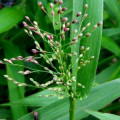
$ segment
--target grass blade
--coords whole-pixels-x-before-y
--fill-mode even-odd
[[[78,106],[76,110],[76,116],[75,120],[79,120],[87,116],[88,114],[82,111],[78,108],[79,106],[84,107],[88,109],[94,110],[98,110],[102,108],[106,105],[108,104],[120,96],[120,92],[117,91],[120,91],[120,79],[119,79],[106,83],[102,84],[92,89],[90,96],[86,99],[81,101],[79,99],[77,102],[77,106]],[[69,117],[68,111],[69,109],[69,102],[67,98],[66,99],[60,100],[59,99],[56,103],[55,101],[54,103],[44,107],[37,110],[36,111],[38,112],[40,120],[48,120],[46,119],[53,120],[67,120]],[[33,118],[33,113],[31,113],[29,114],[24,116],[19,119],[20,120],[32,120]],[[97,107],[96,105],[97,103]]]
[[[77,91],[80,91],[82,97],[86,97],[89,93],[90,91],[95,77],[97,65],[98,64],[98,60],[99,56],[101,43],[102,27],[99,28],[94,32],[94,34],[93,32],[91,37],[85,40],[81,41],[81,46],[83,45],[86,47],[84,48],[89,47],[90,47],[90,51],[88,51],[87,55],[86,53],[85,59],[89,60],[91,56],[94,56],[95,58],[90,64],[83,68],[79,71],[78,72],[78,81],[76,82],[80,83],[85,86],[85,89],[81,88],[82,87],[77,87]],[[85,33],[85,34],[92,31],[93,30],[93,26],[103,19],[103,0],[88,0],[90,1],[86,1],[89,7],[88,12],[88,16],[86,20],[85,19],[84,27],[87,23],[91,22],[91,26],[89,27]]]
[[[24,98],[24,94],[25,92],[24,87],[21,88],[14,84],[9,81],[8,82],[9,98],[10,102],[13,102],[18,100]],[[11,43],[4,42],[6,43],[4,43],[5,55],[7,59],[10,59],[12,57],[18,57],[16,56],[20,55],[20,51],[16,46]],[[21,75],[18,77],[17,71],[23,70],[23,68],[17,66],[17,67],[7,64],[6,66],[7,72],[8,75],[12,78],[18,81],[19,82],[24,82],[24,77],[25,76]],[[27,114],[26,113],[26,111],[25,107],[18,106],[16,107],[17,106],[13,106],[11,107],[13,118],[15,120],[22,116],[23,115]],[[21,62],[19,63],[17,64],[24,64]]]
[[[23,19],[24,15],[24,11],[23,10],[19,10],[21,9],[17,6],[11,8],[7,7],[0,11],[0,33],[4,32],[10,29]],[[19,12],[19,16],[18,14]]]

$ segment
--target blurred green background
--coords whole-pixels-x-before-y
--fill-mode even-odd
[[[33,41],[30,37],[25,34],[24,29],[22,22],[23,21],[25,21],[24,16],[28,16],[33,20],[37,21],[41,29],[48,31],[53,32],[53,29],[51,23],[48,19],[48,18],[41,10],[37,4],[37,0],[16,0],[18,1],[10,0],[0,0],[0,59],[8,58],[14,57],[21,56],[25,57],[29,55],[33,55],[31,51],[31,49],[35,48],[34,42]],[[102,42],[101,51],[97,72],[96,81],[95,85],[98,84],[104,83],[120,77],[120,42],[120,0],[104,0],[104,20]],[[7,73],[9,75],[17,79],[18,81],[23,82],[29,83],[29,81],[28,77],[25,77],[21,75],[18,76],[18,71],[24,69],[20,67],[14,67],[9,65],[5,66],[0,64],[0,104],[6,103],[10,101],[11,102],[13,102],[28,96],[39,91],[41,91],[33,88],[19,88],[11,83],[8,82],[3,76],[3,75]],[[0,119],[4,118],[9,119],[16,119],[37,108],[36,106],[29,107],[18,105],[12,105],[12,107],[8,106],[0,106]],[[120,99],[117,99],[99,111],[113,113],[119,115],[120,113]],[[50,76],[46,74],[42,73],[36,73],[28,76],[32,77],[37,81],[41,83],[50,80]],[[64,6],[71,8],[71,3],[69,0],[65,0],[64,2]],[[41,40],[43,39],[38,38],[39,42],[44,45],[45,49],[49,49],[49,47]],[[40,0],[44,3],[42,4],[47,7],[47,4],[53,0]],[[26,66],[30,66],[34,68],[39,69],[39,67],[33,64],[29,63],[29,65],[25,64]],[[90,116],[86,119],[88,120],[92,120],[97,119]],[[45,61],[38,61],[43,65],[45,65]],[[73,10],[69,11],[68,16],[70,15],[72,11]],[[19,64],[24,64],[21,62],[19,62]]]

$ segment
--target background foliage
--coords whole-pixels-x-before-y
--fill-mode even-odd
[[[96,120],[100,119],[105,120],[119,120],[120,118],[119,116],[115,116],[120,114],[119,108],[120,106],[119,98],[120,96],[120,64],[119,60],[120,52],[120,13],[120,0],[104,0],[104,20],[102,41],[101,46],[102,44],[98,67],[94,85],[89,97],[82,101],[77,100],[76,115],[76,120],[82,119],[87,120]],[[0,65],[0,109],[0,119],[4,118],[7,119],[15,120],[19,118],[21,120],[29,120],[33,119],[33,113],[29,113],[35,110],[40,114],[41,120],[45,120],[49,119],[54,120],[68,120],[68,105],[69,107],[68,99],[59,100],[56,98],[40,98],[37,96],[41,93],[42,94],[48,94],[51,92],[46,90],[45,91],[37,90],[33,88],[19,88],[15,85],[5,80],[3,76],[6,73],[19,81],[21,81],[29,83],[29,79],[21,75],[18,76],[17,70],[18,71],[24,68],[19,67],[13,67],[9,65],[5,66],[4,65]],[[22,0],[24,1],[19,0],[11,6],[8,4],[6,4],[1,1],[0,18],[0,59],[7,58],[16,57],[20,55],[24,56],[32,55],[31,48],[34,48],[33,40],[24,33],[24,28],[22,24],[25,15],[29,16],[33,20],[38,21],[40,28],[46,31],[54,32],[52,27],[51,23],[41,10],[37,5],[37,0]],[[46,74],[41,73],[37,74],[33,74],[28,77],[32,77],[41,83],[50,80],[50,76]],[[68,7],[69,10],[68,13],[64,14],[71,18],[70,15],[72,11],[72,4],[71,0],[64,0],[64,6]],[[45,49],[49,50],[49,48],[42,40],[38,38],[38,41],[45,46]],[[41,0],[46,7],[48,6],[47,4],[52,0]],[[38,66],[28,63],[34,68]],[[39,61],[44,65],[45,64],[43,61]],[[19,64],[23,64],[21,61]],[[106,112],[107,114],[102,114]],[[113,113],[109,115],[108,113]],[[28,64],[25,65],[28,66]],[[100,112],[94,112],[99,111]]]

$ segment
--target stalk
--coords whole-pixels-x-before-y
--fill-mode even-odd
[[[75,112],[76,104],[76,99],[71,97],[69,99],[70,103],[69,112],[69,120],[74,120],[75,116]]]

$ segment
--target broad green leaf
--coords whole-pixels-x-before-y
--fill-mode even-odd
[[[117,91],[120,91],[120,79],[119,79],[106,83],[102,84],[92,89],[92,90],[89,97],[86,99],[81,101],[79,100],[77,101],[76,110],[75,120],[79,120],[87,116],[88,114],[84,112],[79,109],[79,106],[82,107],[93,110],[98,110],[102,108],[106,105],[110,103],[114,100],[120,96],[120,92]],[[68,120],[69,116],[69,100],[67,97],[66,99],[60,100],[49,105],[36,110],[34,111],[37,111],[39,115],[39,120],[48,120],[46,119],[53,120]],[[33,120],[33,113],[31,113],[29,114],[24,116],[19,119],[20,120]]]
[[[113,36],[118,35],[120,34],[120,28],[111,28],[109,29],[105,29],[103,30],[103,34],[109,37]]]
[[[10,102],[16,101],[20,99],[24,98],[24,87],[21,88],[14,84],[10,81],[8,81],[8,82],[9,98]],[[22,75],[20,75],[16,72],[23,70],[23,68],[16,66],[18,67],[13,66],[9,64],[7,64],[6,67],[7,75],[8,75],[12,78],[19,82],[24,82],[24,76]],[[21,54],[19,48],[13,44],[11,43],[4,42],[4,46],[5,54],[6,58],[9,59],[12,57],[16,57],[20,55]],[[19,106],[12,106],[11,108],[13,116],[13,119],[15,120],[17,119],[26,113],[26,111],[25,107]],[[24,63],[22,62],[17,63],[22,65]]]
[[[105,69],[96,76],[96,82],[100,84],[104,83],[109,81],[120,77],[119,73],[120,75],[120,64],[119,63],[115,63],[117,64],[114,64],[109,67]]]
[[[44,90],[44,91],[39,92],[25,98],[20,100],[14,101],[11,103],[7,103],[0,105],[1,106],[12,106],[17,105],[15,106],[19,105],[18,106],[20,105],[25,106],[34,106],[32,107],[37,106],[42,106],[42,107],[53,103],[58,100],[58,96],[52,97],[47,97],[49,98],[44,97],[40,97],[40,95],[47,95],[55,93],[53,92],[48,90]]]
[[[93,111],[86,109],[82,108],[84,109],[80,109],[88,113],[89,114],[90,114],[96,117],[97,118],[99,118],[101,120],[120,120],[120,116],[119,116],[112,114],[104,113]]]
[[[111,39],[107,37],[103,36],[102,39],[102,46],[107,49],[113,53],[118,56],[120,56],[120,47]]]
[[[118,21],[119,24],[120,20],[120,6],[118,2],[118,0],[109,0],[111,1],[107,0],[104,0],[105,6],[106,9],[107,7],[108,12],[112,14],[111,15]]]
[[[7,119],[9,119],[11,117],[11,113],[10,110],[6,109],[2,109],[1,107],[0,112],[0,120]]]
[[[1,10],[0,11],[0,33],[4,32],[10,29],[23,19],[24,15],[24,11],[17,6],[13,7],[10,7],[12,8],[7,7]]]
[[[77,89],[77,91],[80,91],[82,97],[86,97],[89,93],[91,89],[93,82],[95,78],[96,70],[98,62],[99,55],[100,51],[101,42],[102,30],[102,26],[98,28],[97,29],[96,31],[92,33],[92,35],[88,38],[81,40],[81,46],[83,45],[86,47],[84,48],[90,47],[90,50],[86,53],[84,58],[87,60],[88,60],[93,56],[95,57],[93,61],[85,67],[84,67],[78,71],[77,80],[78,83],[80,83],[85,86],[85,89],[82,88],[78,86]],[[87,3],[89,7],[88,10],[88,16],[83,26],[84,26],[88,23],[90,22],[91,24],[89,28],[88,27],[84,34],[91,32],[93,30],[93,26],[103,19],[103,0],[85,0],[87,1],[83,3]]]

